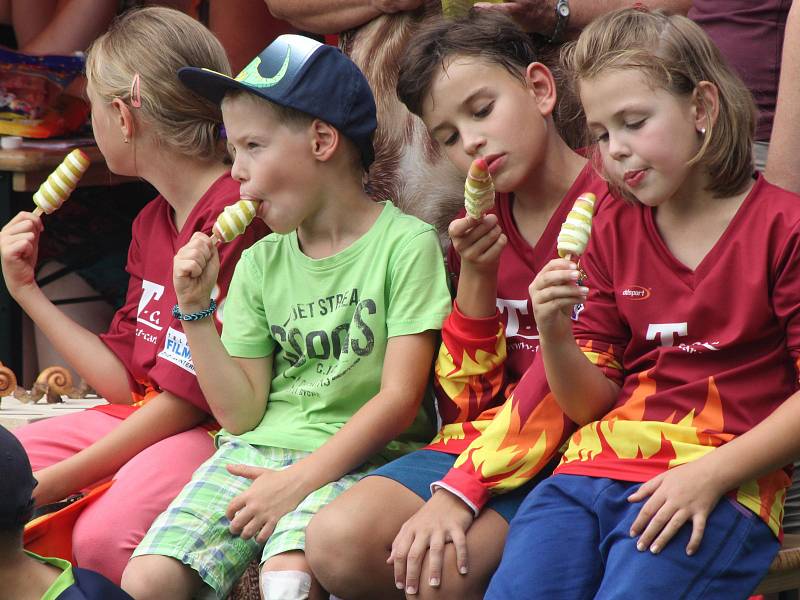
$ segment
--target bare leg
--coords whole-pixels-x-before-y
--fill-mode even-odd
[[[349,600],[384,598],[405,598],[404,593],[395,588],[392,566],[386,564],[393,540],[404,523],[424,505],[423,500],[402,485],[388,478],[374,476],[364,479],[320,511],[312,520],[308,528],[306,553],[311,567],[322,585],[333,594]],[[488,582],[500,559],[507,529],[506,521],[492,510],[485,510],[473,524],[467,534],[470,572],[465,576],[458,573],[452,544],[447,544],[441,587],[433,588],[427,585],[427,560],[423,563],[422,584],[418,594],[408,598],[481,598]]]
[[[146,555],[132,558],[122,576],[122,588],[136,600],[160,600],[166,598],[173,600],[191,599],[203,584],[199,575],[193,570],[175,559],[159,555]]]
[[[263,578],[268,572],[293,571],[301,571],[307,573],[311,576],[311,589],[308,596],[309,600],[328,600],[328,595],[313,575],[310,567],[304,553],[300,551],[293,551],[284,553],[271,557],[262,565],[259,578]],[[261,587],[263,599],[263,582]]]

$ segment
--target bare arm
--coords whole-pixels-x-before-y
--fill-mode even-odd
[[[455,220],[449,225],[449,233],[456,251],[462,260],[457,289],[456,302],[462,314],[474,318],[491,317],[496,312],[497,277],[500,255],[507,242],[506,236],[501,232],[496,215],[485,215],[478,221],[466,216]]]
[[[204,421],[209,415],[185,401],[167,392],[162,392],[132,414],[110,433],[82,451],[63,461],[35,473],[39,483],[34,492],[37,505],[57,501],[76,491],[112,475],[127,462],[143,450],[163,439],[189,429]]]
[[[118,0],[60,0],[44,27],[31,37],[20,42],[20,51],[32,54],[67,54],[85,50],[94,39],[104,32],[116,13]],[[25,24],[32,19],[31,13],[36,11],[29,0],[15,0],[12,9],[12,18],[15,30],[21,26],[25,31]]]
[[[613,382],[582,353],[573,336],[570,315],[573,305],[585,302],[587,290],[577,285],[578,272],[573,264],[564,259],[551,260],[536,277],[530,288],[535,317],[540,336],[540,348],[548,383],[559,405],[567,416],[580,426],[602,417],[613,406],[620,388]]]
[[[798,156],[800,156],[800,81],[796,76],[800,63],[800,5],[791,5],[787,20],[784,41],[780,80],[775,114],[766,168],[766,177],[770,182],[800,194],[800,169],[798,169]]]
[[[336,33],[359,26],[383,14],[415,9],[422,4],[424,0],[265,0],[272,15],[288,22],[299,29],[319,34]]]
[[[36,283],[34,273],[37,255],[38,241],[42,227],[40,219],[27,212],[21,212],[0,230],[0,254],[5,282],[10,294],[47,337],[54,347],[87,382],[102,396],[113,403],[131,403],[131,398],[126,369],[120,360],[98,337],[69,318],[48,299]]]
[[[505,13],[512,17],[527,31],[538,33],[549,37],[554,32],[556,21],[555,10],[556,0],[512,0],[499,4],[479,3],[475,6],[481,10],[492,10]],[[634,7],[634,0],[571,0],[569,3],[570,15],[566,37],[576,37],[585,26],[599,16],[618,9]],[[650,9],[662,9],[670,13],[687,14],[692,4],[691,0],[644,0],[639,3]]]
[[[206,318],[200,320],[183,322],[183,328],[188,340],[199,384],[215,418],[230,433],[237,435],[250,431],[260,422],[266,407],[272,370],[272,356],[253,359],[232,359],[223,344],[212,319]],[[197,312],[208,308],[211,291],[216,281],[219,270],[219,254],[216,247],[207,235],[196,232],[188,244],[179,250],[173,261],[173,282],[181,311],[185,314]]]
[[[255,428],[262,419],[266,407],[272,373],[272,356],[254,359],[231,358],[222,343],[212,319],[205,319],[200,321],[186,322],[183,327],[192,351],[192,361],[195,367],[198,380],[214,417],[227,431],[235,435],[239,435]]]

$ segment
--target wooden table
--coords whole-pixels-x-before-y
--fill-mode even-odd
[[[11,396],[0,398],[0,425],[10,429],[48,418],[82,411],[86,409],[106,403],[103,398],[70,399],[65,397],[63,403],[53,404],[46,404],[43,399],[38,403],[23,403]]]
[[[5,225],[16,212],[13,202],[13,193],[34,193],[71,149],[67,148],[41,149],[23,148],[16,149],[0,149],[0,226]],[[0,277],[0,361],[21,377],[22,371],[22,355],[21,312],[19,306],[12,300],[3,281]],[[134,178],[122,177],[112,173],[107,169],[104,158],[95,145],[81,147],[91,157],[91,165],[79,183],[81,187],[86,186],[115,185],[136,180]],[[29,209],[33,210],[34,204],[30,203]]]

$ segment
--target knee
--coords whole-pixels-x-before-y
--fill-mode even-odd
[[[97,571],[115,583],[119,584],[124,570],[135,547],[134,543],[125,544],[127,536],[121,531],[95,519],[78,519],[73,531],[73,551],[76,563],[81,567]]]
[[[445,547],[445,553],[443,559],[441,583],[438,587],[430,587],[426,581],[421,580],[417,596],[418,600],[446,600],[454,598],[461,600],[479,600],[483,599],[490,578],[493,573],[493,568],[487,572],[483,564],[475,565],[466,575],[458,572],[454,547],[451,543]],[[428,574],[429,565],[426,557],[422,569],[422,574]]]
[[[136,600],[158,600],[166,597],[178,599],[184,597],[190,597],[190,590],[181,588],[180,581],[182,577],[180,571],[186,568],[177,561],[168,557],[156,555],[145,555],[131,559],[123,573],[121,583],[121,587]]]
[[[329,505],[320,511],[311,521],[306,530],[306,557],[313,573],[325,588],[340,596],[359,581],[358,571],[364,566],[365,538],[361,536],[359,521],[351,519],[347,514],[343,514],[334,506]]]

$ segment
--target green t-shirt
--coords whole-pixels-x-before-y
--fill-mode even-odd
[[[238,437],[252,444],[313,452],[335,434],[352,415],[379,392],[387,338],[440,329],[451,307],[442,254],[434,228],[387,203],[369,231],[347,248],[330,257],[315,260],[300,252],[296,233],[268,235],[243,253],[237,266],[223,310],[224,324],[222,341],[232,357],[262,358],[274,353],[273,374],[266,411],[258,427]],[[407,451],[433,437],[429,421],[421,410],[416,421],[389,449],[386,459],[398,452]]]
[[[56,579],[41,598],[41,600],[56,600],[66,589],[75,584],[71,562],[62,559],[49,557],[43,557],[28,551],[25,551],[27,555],[42,563],[48,564],[57,567],[63,571]]]

